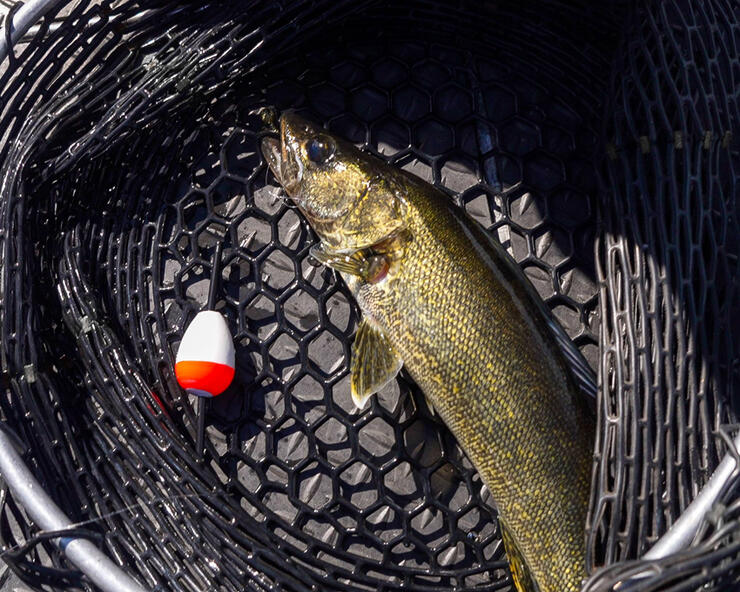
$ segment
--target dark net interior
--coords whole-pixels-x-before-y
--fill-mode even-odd
[[[646,3],[537,1],[488,3],[427,1],[93,2],[57,3],[0,68],[0,411],[43,485],[78,528],[151,590],[499,590],[511,586],[491,498],[446,427],[430,414],[418,389],[402,375],[362,412],[354,411],[348,384],[349,350],[359,314],[341,281],[307,255],[315,237],[269,176],[257,147],[263,132],[257,107],[294,108],[383,158],[442,187],[506,246],[600,376],[599,421],[588,543],[590,567],[614,566],[589,583],[592,590],[611,590],[640,555],[667,529],[703,485],[727,448],[721,435],[731,432],[739,380],[737,359],[738,277],[737,156],[739,7],[730,1]],[[236,339],[237,379],[205,410],[205,449],[197,450],[198,407],[173,380],[174,355],[186,325],[206,303],[216,245],[223,246],[217,303]],[[693,590],[704,582],[722,590],[738,579],[740,521],[731,493],[690,551],[659,566],[634,589]],[[49,589],[90,588],[86,581],[26,518],[21,505],[3,489],[0,525],[6,560],[29,585]]]

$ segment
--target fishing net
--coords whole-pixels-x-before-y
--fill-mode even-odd
[[[349,349],[359,315],[342,282],[308,256],[315,237],[275,184],[257,148],[263,132],[258,107],[294,108],[371,152],[440,186],[507,247],[600,377],[599,418],[588,544],[590,568],[611,565],[591,587],[608,590],[677,517],[705,482],[727,448],[720,435],[731,432],[737,393],[738,225],[736,202],[739,10],[732,2],[604,3],[547,1],[489,3],[425,1],[155,2],[54,2],[0,68],[0,410],[33,472],[78,528],[146,587],[157,590],[391,590],[506,590],[511,584],[490,495],[444,425],[429,412],[418,389],[403,374],[362,412],[355,411],[348,390]],[[207,300],[216,245],[223,247],[217,305],[236,338],[236,382],[200,415],[173,378],[174,355],[185,328]],[[728,500],[691,550],[656,568],[642,589],[694,589],[703,582],[724,590],[737,576],[739,510]],[[18,501],[3,490],[0,526],[6,561],[32,588],[89,590],[91,585],[29,520]],[[199,418],[206,423],[204,450],[197,447]]]
[[[736,3],[713,2],[700,5],[672,3],[642,3],[628,17],[625,37],[617,51],[604,124],[602,204],[604,231],[598,240],[597,257],[600,285],[600,327],[602,394],[596,450],[597,469],[593,486],[590,539],[591,563],[599,566],[642,555],[688,505],[714,469],[735,427],[740,381],[737,336],[740,309],[739,278],[738,166],[737,132],[740,92],[737,46],[740,35],[740,6]],[[736,501],[729,490],[726,515],[721,507],[705,540],[684,555],[661,562],[655,582],[666,582],[662,589],[693,590],[708,582],[722,590],[740,586]],[[615,585],[626,575],[617,568],[609,585]]]

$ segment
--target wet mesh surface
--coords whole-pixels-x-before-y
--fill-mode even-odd
[[[628,20],[625,39],[618,53],[611,84],[612,104],[605,119],[604,216],[606,231],[597,252],[602,297],[600,334],[603,367],[611,370],[602,401],[597,455],[602,458],[593,492],[596,503],[592,523],[601,522],[601,530],[593,532],[596,565],[634,558],[645,552],[686,507],[710,475],[726,445],[719,432],[732,429],[740,391],[737,332],[740,309],[738,251],[738,124],[740,91],[737,46],[740,35],[740,12],[736,4],[715,2],[692,11],[680,3],[638,7]],[[737,521],[730,510],[719,522],[725,533],[693,551],[694,558],[665,563],[677,589],[696,589],[725,569],[727,580],[714,583],[720,590],[737,582]],[[726,568],[717,563],[725,552]]]
[[[3,417],[19,435],[29,462],[66,514],[102,536],[101,546],[149,587],[165,590],[250,589],[505,589],[509,575],[490,497],[445,426],[429,414],[420,392],[402,376],[359,414],[349,399],[348,356],[358,312],[342,283],[307,256],[314,236],[269,177],[257,148],[262,126],[251,110],[263,104],[294,108],[384,158],[442,187],[505,244],[603,380],[589,549],[594,566],[637,557],[676,518],[714,468],[725,446],[715,447],[714,429],[735,419],[727,405],[734,380],[731,331],[732,303],[737,304],[737,217],[731,214],[737,153],[723,139],[737,124],[736,72],[729,63],[738,26],[732,8],[717,1],[696,17],[716,23],[715,51],[672,95],[676,64],[655,77],[648,65],[659,35],[691,16],[686,7],[647,17],[620,3],[596,9],[577,3],[542,2],[492,7],[414,1],[402,10],[379,3],[212,3],[193,13],[174,3],[93,5],[83,2],[50,34],[53,13],[0,79],[3,164],[0,209]],[[224,246],[218,304],[236,338],[236,382],[207,409],[205,451],[197,451],[196,406],[177,385],[171,372],[181,333],[207,299],[215,244]],[[12,498],[5,498],[0,529],[6,543],[38,542],[10,559],[32,584],[62,588],[59,572],[38,573],[38,565],[55,566],[77,588],[86,585],[28,523]],[[719,80],[696,117],[664,122],[662,114]],[[705,549],[722,549],[705,578],[731,574],[736,548],[726,532]],[[649,237],[655,240],[660,270],[671,256],[670,278],[630,258]],[[666,158],[675,130],[683,131],[685,166]],[[654,93],[649,114],[641,109],[640,79]],[[661,214],[640,211],[645,186]],[[674,217],[703,221],[680,235]],[[636,301],[656,303],[629,321]],[[693,183],[691,191],[679,192],[670,180]]]

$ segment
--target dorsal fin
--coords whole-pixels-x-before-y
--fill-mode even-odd
[[[541,314],[539,319],[535,319],[542,330],[550,334],[558,348],[562,351],[566,362],[566,367],[577,388],[591,399],[595,399],[597,394],[597,379],[593,370],[565,331],[555,319],[552,312],[544,302],[535,288],[518,265],[501,244],[486,231],[477,221],[473,221],[473,226],[498,255],[496,259],[501,262],[500,269],[515,290],[519,290],[521,298],[525,298],[538,308]]]
[[[566,359],[570,371],[576,384],[581,391],[590,397],[595,398],[597,394],[597,380],[593,370],[585,359],[580,351],[570,338],[562,327],[552,317],[552,313],[547,309],[547,324]]]

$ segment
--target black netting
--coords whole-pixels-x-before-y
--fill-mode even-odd
[[[737,48],[740,37],[740,7],[735,3],[712,2],[690,7],[681,3],[641,4],[630,16],[612,75],[610,102],[604,124],[606,144],[602,196],[605,230],[597,251],[601,295],[601,341],[604,383],[596,454],[600,461],[593,493],[592,560],[596,565],[640,557],[675,520],[708,479],[726,445],[718,433],[736,420],[739,379],[737,333],[740,308],[738,249],[738,202],[740,165],[736,140],[740,110],[740,71]],[[667,561],[666,581],[674,579],[678,589],[692,590],[724,573],[725,579],[714,583],[721,590],[738,580],[737,519],[731,507],[716,536],[682,557]],[[624,574],[618,572],[611,583],[615,584]]]
[[[429,414],[416,387],[402,377],[360,414],[349,400],[348,353],[358,314],[343,284],[307,256],[313,234],[272,183],[257,147],[263,126],[253,110],[262,105],[295,108],[367,149],[443,187],[504,243],[603,380],[588,554],[593,566],[636,558],[671,524],[709,476],[727,446],[715,445],[717,428],[735,420],[730,401],[737,388],[737,357],[732,338],[738,303],[736,144],[738,7],[730,2],[591,5],[583,2],[331,2],[59,2],[15,50],[0,78],[0,304],[3,419],[18,433],[27,460],[62,509],[147,587],[161,590],[326,589],[496,590],[508,587],[508,571],[489,495],[445,426]],[[207,409],[205,451],[197,451],[197,408],[173,380],[174,353],[184,328],[206,301],[216,243],[223,247],[218,308],[236,336],[236,382]],[[57,588],[88,585],[30,524],[15,500],[3,497],[0,531],[7,546],[27,545],[4,557],[29,583]],[[730,503],[696,547],[643,585],[663,585],[698,574],[719,589],[737,577],[737,509]],[[605,572],[597,588],[612,586],[621,573]]]

